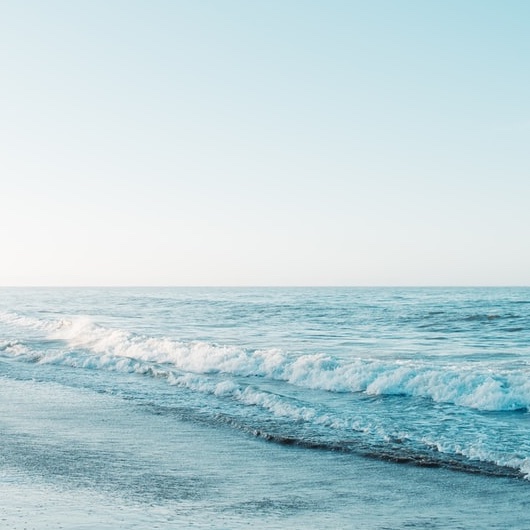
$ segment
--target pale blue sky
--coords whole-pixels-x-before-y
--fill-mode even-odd
[[[10,1],[0,1],[0,285],[530,285],[530,2],[507,0],[410,1],[178,0]]]

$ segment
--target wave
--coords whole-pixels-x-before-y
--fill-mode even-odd
[[[277,349],[250,350],[234,346],[226,346],[197,341],[183,342],[172,339],[148,337],[123,330],[104,327],[85,317],[47,321],[18,315],[14,313],[0,313],[0,321],[44,331],[48,339],[65,342],[70,350],[83,350],[91,355],[74,355],[53,351],[44,351],[36,361],[64,363],[87,368],[101,368],[130,371],[153,370],[151,364],[170,367],[182,372],[194,374],[214,374],[221,373],[244,377],[256,376],[284,382],[304,388],[338,392],[364,393],[368,395],[396,395],[425,398],[442,403],[448,403],[484,411],[503,411],[530,410],[530,368],[524,364],[516,369],[492,367],[487,362],[447,365],[411,360],[385,360],[358,358],[344,360],[323,353],[298,355]],[[25,355],[24,348],[18,343],[0,349],[13,355]]]
[[[295,398],[297,392],[282,393],[282,388],[274,381],[330,393],[356,393],[367,403],[368,396],[393,395],[428,398],[436,402],[445,402],[480,410],[499,411],[528,410],[530,403],[529,371],[493,371],[487,364],[438,366],[432,363],[405,361],[383,361],[376,359],[339,359],[325,354],[297,355],[276,349],[256,350],[198,342],[182,342],[167,338],[154,338],[102,326],[87,318],[52,320],[33,319],[10,313],[0,313],[0,321],[12,325],[28,327],[45,333],[47,339],[27,344],[19,340],[0,341],[0,355],[34,362],[89,369],[141,374],[165,380],[172,385],[223,400],[223,406],[207,408],[214,421],[226,421],[250,434],[276,443],[357,453],[382,459],[425,466],[439,466],[479,473],[530,478],[530,458],[518,453],[516,448],[505,447],[501,452],[477,439],[455,439],[450,432],[424,433],[411,425],[393,426],[373,413],[352,413],[352,408],[327,408],[324,399],[313,402]],[[287,429],[268,422],[266,413],[286,424]],[[242,418],[231,407],[230,403],[246,409]]]
[[[11,340],[7,341],[0,341],[0,352],[4,352],[11,355],[18,356],[22,355],[27,354],[29,350],[26,345],[21,342],[17,340]]]

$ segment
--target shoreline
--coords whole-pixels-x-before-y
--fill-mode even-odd
[[[0,386],[0,423],[3,452],[0,469],[0,522],[4,528],[116,529],[158,527],[241,528],[251,526],[262,528],[400,528],[407,526],[442,528],[524,528],[529,483],[523,481],[478,476],[438,469],[425,469],[329,452],[279,446],[226,429],[216,429],[149,412],[146,408],[118,397],[65,387],[55,383],[42,383],[2,378]]]

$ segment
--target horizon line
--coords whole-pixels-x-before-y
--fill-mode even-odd
[[[236,289],[241,288],[255,289],[280,288],[286,289],[291,288],[352,288],[365,289],[386,288],[446,288],[450,289],[465,288],[529,288],[530,284],[371,284],[367,285],[355,284],[246,284],[242,285],[226,284],[191,284],[187,285],[181,284],[77,284],[17,284],[15,285],[0,285],[0,289],[15,288],[112,288],[189,288],[193,289],[200,288],[209,288],[213,289],[226,288]]]

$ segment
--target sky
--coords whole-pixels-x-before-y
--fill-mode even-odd
[[[530,285],[530,3],[525,0],[361,0],[93,0],[89,2],[0,0],[0,285],[370,285]]]

